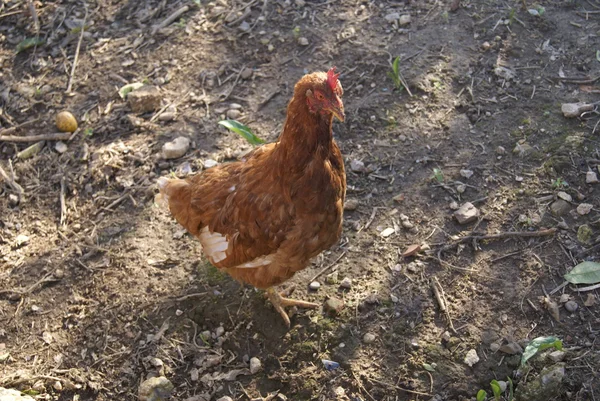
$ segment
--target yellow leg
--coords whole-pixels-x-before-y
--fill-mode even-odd
[[[290,327],[290,320],[287,314],[284,309],[284,307],[289,306],[296,306],[304,308],[315,308],[319,307],[319,304],[311,302],[304,301],[283,297],[282,295],[272,288],[268,288],[266,291],[266,295],[269,300],[280,314],[284,320],[288,328]]]

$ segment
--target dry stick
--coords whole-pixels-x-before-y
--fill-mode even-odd
[[[59,225],[62,226],[64,225],[66,219],[67,211],[65,196],[65,179],[64,175],[61,179],[61,183],[60,202],[60,209],[61,207],[60,220]]]
[[[454,334],[459,335],[454,327],[453,322],[449,314],[447,307],[447,303],[443,289],[443,288],[435,276],[433,279],[432,288],[437,301],[441,311],[444,312],[448,321],[450,328]]]
[[[51,134],[46,134],[26,136],[20,136],[4,135],[0,136],[0,142],[36,142],[49,140],[48,141],[68,140],[72,133],[53,133]]]
[[[84,32],[85,32],[85,24],[87,19],[88,13],[88,9],[87,4],[84,4],[85,9],[85,13],[81,28],[80,36],[78,41],[71,71],[66,92],[67,93],[71,92],[75,71],[77,64]]]
[[[485,235],[474,235],[466,236],[461,238],[457,241],[451,244],[445,246],[440,250],[443,251],[448,250],[458,245],[458,244],[475,240],[476,241],[492,239],[501,239],[515,237],[538,237],[552,235],[557,232],[556,228],[547,229],[538,231],[514,232],[502,232],[497,234]]]
[[[365,376],[367,380],[376,383],[401,391],[406,392],[411,394],[420,395],[431,397],[433,395],[431,394],[407,389],[394,385],[371,378],[367,376]]]
[[[354,371],[352,371],[353,376],[357,382],[357,384],[360,390],[364,391],[367,396],[373,401],[376,401],[368,391],[364,387],[359,379],[356,375]]]
[[[595,285],[584,287],[579,288],[571,287],[571,289],[575,291],[582,292],[592,291],[596,289],[600,288],[600,284],[595,284]]]
[[[20,198],[25,192],[24,189],[17,183],[15,182],[14,177],[10,177],[2,167],[0,164],[0,178],[4,179],[8,184],[10,186],[18,193]]]
[[[41,119],[37,118],[22,123],[16,126],[5,129],[1,131],[0,132],[0,136],[7,135],[13,133],[21,128],[34,123],[40,120]]]
[[[347,251],[343,251],[337,259],[332,263],[317,273],[310,281],[311,282],[315,281],[317,278],[337,264],[337,263],[340,259],[344,257]]]
[[[27,0],[28,6],[33,19],[34,24],[34,28],[37,36],[39,33],[40,27],[38,15],[33,0]]]
[[[237,84],[238,81],[243,71],[245,70],[246,66],[247,65],[243,65],[240,69],[233,84],[228,92],[221,101],[223,101],[227,100],[232,93]]]
[[[155,35],[158,31],[166,27],[176,20],[177,18],[186,12],[189,11],[189,5],[188,7],[187,5],[180,8],[174,12],[165,19],[160,23],[152,28],[151,35]]]

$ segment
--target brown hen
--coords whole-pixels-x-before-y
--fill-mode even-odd
[[[334,116],[344,122],[344,108],[341,98],[343,91],[334,67],[326,73],[318,72],[303,76],[295,86],[293,97],[288,105],[286,121],[278,142],[261,146],[240,161],[221,165],[184,180],[160,178],[158,184],[161,194],[177,221],[201,242],[205,255],[212,264],[238,280],[267,291],[267,296],[289,327],[290,321],[283,306],[318,307],[318,304],[285,298],[272,288],[290,278],[298,271],[307,267],[309,260],[336,243],[341,235],[346,179],[342,155],[331,134]]]

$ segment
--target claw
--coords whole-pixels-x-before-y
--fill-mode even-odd
[[[315,308],[319,307],[319,304],[311,302],[304,301],[287,298],[283,296],[272,288],[266,289],[266,296],[283,318],[286,325],[289,328],[291,324],[289,317],[283,307],[292,306],[296,306],[304,308]]]

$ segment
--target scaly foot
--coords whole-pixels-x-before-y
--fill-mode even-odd
[[[319,307],[319,304],[311,302],[303,301],[284,297],[273,288],[268,288],[266,291],[266,295],[269,300],[280,314],[284,320],[288,328],[290,327],[290,320],[287,314],[284,309],[284,307],[291,306],[296,306],[304,308],[315,308]]]

